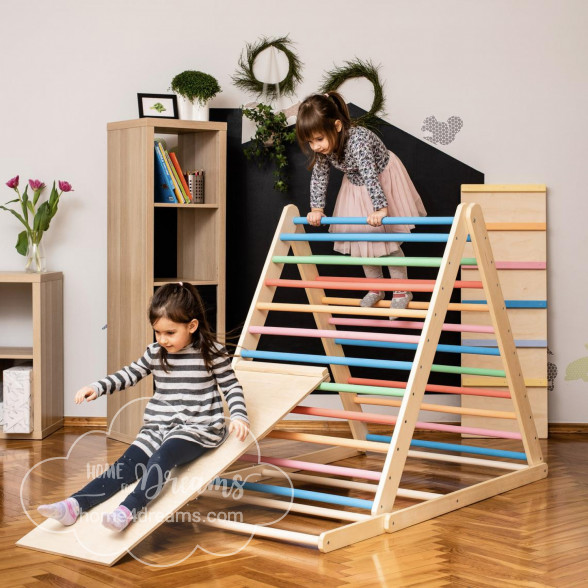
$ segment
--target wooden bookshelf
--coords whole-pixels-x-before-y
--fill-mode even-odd
[[[222,342],[225,331],[225,275],[226,123],[145,118],[108,124],[108,342],[107,371],[111,373],[139,358],[154,339],[147,317],[148,303],[156,288],[168,282],[188,282],[198,287],[210,312],[209,318]],[[168,204],[154,202],[154,141],[164,137],[169,149],[173,146],[183,169],[205,169],[205,204]],[[142,423],[144,407],[153,392],[150,378],[131,389],[108,396],[107,414],[111,438],[131,443]]]
[[[64,398],[63,337],[63,276],[61,272],[30,273],[24,272],[0,272],[0,293],[8,298],[13,295],[9,292],[13,286],[23,286],[30,289],[30,314],[32,318],[32,346],[0,346],[0,371],[16,365],[32,363],[33,368],[31,396],[33,407],[33,429],[31,433],[4,433],[0,428],[0,439],[42,439],[63,426]],[[2,313],[0,313],[0,328],[2,328]],[[0,297],[0,304],[5,308],[4,303]]]

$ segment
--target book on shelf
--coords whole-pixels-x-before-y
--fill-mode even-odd
[[[188,184],[192,199],[193,204],[204,204],[204,170],[198,170],[192,171],[187,173],[188,180]]]
[[[183,187],[180,181],[176,170],[172,160],[169,152],[164,149],[165,156],[167,160],[169,167],[173,177],[174,181],[176,187],[179,192],[180,199],[180,203],[188,203],[189,201],[188,197],[184,193]]]
[[[175,153],[170,151],[169,155],[175,170],[182,189],[183,194],[187,203],[193,202],[190,191],[179,162]]]
[[[162,143],[158,141],[157,143],[161,153],[163,159],[166,166],[168,170],[169,177],[171,178],[173,189],[176,196],[176,201],[179,203],[184,203],[185,201],[179,188],[179,186],[172,170],[172,165],[169,156]]]
[[[157,142],[155,142],[154,149],[154,168],[155,172],[154,179],[154,201],[164,203],[177,203],[173,187],[173,183],[163,159],[162,155]]]

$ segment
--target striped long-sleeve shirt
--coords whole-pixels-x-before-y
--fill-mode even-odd
[[[231,367],[229,356],[215,357],[212,362],[212,369],[208,370],[199,349],[191,345],[177,353],[168,354],[169,372],[165,371],[159,357],[159,343],[150,344],[141,358],[111,375],[91,384],[99,395],[125,389],[134,385],[149,374],[154,375],[155,393],[146,406],[143,425],[133,444],[138,446],[150,456],[169,438],[180,438],[193,441],[205,447],[216,447],[226,439],[225,419],[220,389],[227,402],[231,419],[239,419],[248,422],[247,413],[242,389]]]

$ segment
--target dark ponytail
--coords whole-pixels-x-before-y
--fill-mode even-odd
[[[298,142],[302,150],[311,156],[309,167],[313,166],[316,161],[316,154],[309,149],[308,143],[315,135],[320,133],[325,135],[333,147],[333,152],[339,160],[342,157],[349,132],[349,128],[353,125],[347,106],[342,96],[333,90],[324,94],[315,94],[308,97],[301,103],[297,116],[296,131]],[[342,124],[341,132],[336,131],[335,120],[340,120]]]

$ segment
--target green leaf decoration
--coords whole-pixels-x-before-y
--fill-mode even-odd
[[[23,217],[15,211],[5,206],[0,206],[0,209],[6,210],[12,214],[28,229],[29,227],[27,223]]]
[[[33,204],[35,207],[37,203],[40,196],[42,192],[42,190],[39,190],[34,192],[33,200]]]
[[[256,123],[257,127],[253,142],[243,150],[247,159],[256,159],[260,168],[266,163],[271,161],[275,166],[274,174],[277,179],[273,186],[275,190],[284,193],[288,191],[287,175],[286,173],[288,162],[285,152],[287,144],[293,143],[295,139],[295,131],[288,129],[287,120],[283,112],[274,112],[271,106],[259,103],[255,108],[242,110],[244,116]]]
[[[54,204],[59,198],[59,194],[57,190],[56,189],[55,182],[54,182],[52,187],[50,196],[48,202],[52,209],[54,205]]]
[[[26,256],[28,245],[27,231],[22,231],[18,236],[16,246],[15,246],[18,253],[23,256]]]
[[[356,124],[372,128],[376,127],[377,123],[377,118],[384,114],[384,105],[385,101],[383,93],[383,86],[380,80],[378,70],[380,66],[375,66],[369,61],[365,61],[357,58],[351,61],[346,61],[344,66],[335,68],[325,74],[319,93],[325,93],[331,91],[335,91],[347,80],[355,78],[365,78],[372,84],[374,91],[374,99],[371,107],[369,111],[355,120]]]
[[[302,80],[301,69],[302,63],[291,48],[293,44],[288,35],[282,37],[272,38],[263,37],[256,43],[246,44],[245,51],[246,55],[239,58],[237,72],[231,77],[235,86],[247,92],[260,96],[265,92],[269,100],[275,99],[280,95],[293,95],[297,85]],[[286,55],[288,62],[288,71],[285,77],[277,84],[265,84],[254,77],[253,68],[256,59],[259,54],[270,47],[274,47]]]
[[[29,203],[28,196],[28,185],[27,185],[22,195],[21,205],[23,217],[28,221],[28,211],[27,204]]]
[[[34,219],[33,230],[35,232],[42,231],[46,231],[49,227],[52,216],[49,202],[43,202],[39,207],[36,214]]]

